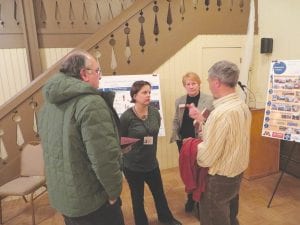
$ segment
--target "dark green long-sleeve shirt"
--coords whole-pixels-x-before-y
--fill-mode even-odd
[[[123,155],[123,159],[124,167],[133,171],[145,172],[150,171],[158,167],[158,161],[156,157],[157,149],[157,142],[158,134],[161,122],[160,114],[156,108],[152,106],[149,106],[148,111],[148,116],[146,120],[142,120],[135,115],[132,108],[130,108],[123,113],[120,118],[121,128],[121,135],[128,137],[138,138],[141,140],[132,146],[132,150],[127,153]],[[144,145],[143,141],[145,136],[153,136],[153,145]]]

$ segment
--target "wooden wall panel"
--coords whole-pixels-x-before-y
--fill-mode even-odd
[[[130,6],[134,2],[129,0],[123,2],[121,6],[121,1],[117,0],[101,0],[103,1],[88,0],[80,1],[82,0],[64,1],[43,0],[43,4],[41,4],[41,0],[36,0],[34,1],[36,12],[36,18],[38,30],[38,34],[63,34],[70,33],[74,34],[79,33],[87,33],[91,34],[95,32],[102,25],[109,21],[113,18],[117,16],[124,10]]]
[[[26,53],[26,49],[0,49],[0,66],[1,70],[0,71],[0,105],[12,97],[30,82]]]
[[[30,82],[27,59],[26,54],[26,50],[22,48],[16,49],[0,49],[0,69],[1,67],[0,74],[0,105],[6,101],[11,98],[23,88]],[[42,61],[43,71],[44,71],[72,50],[71,48],[56,48],[54,49],[40,49],[40,56]]]
[[[270,138],[261,136],[261,132],[263,124],[264,116],[264,109],[251,109],[252,118],[251,129],[250,145],[249,164],[247,169],[244,174],[244,178],[249,179],[253,179],[263,177],[275,173],[279,172],[279,158],[280,144],[280,140],[274,138]]]
[[[40,49],[40,56],[41,58],[43,71],[44,71],[55,63],[64,56],[69,53],[72,49],[73,48],[42,48],[44,49]]]
[[[59,48],[72,47],[76,46],[98,30],[102,26],[117,16],[133,4],[134,0],[127,0],[123,1],[115,0],[104,0],[100,1],[90,0],[57,1],[49,0],[43,0],[43,8],[41,4],[41,0],[35,0],[36,16],[38,34],[39,46],[45,48]]]

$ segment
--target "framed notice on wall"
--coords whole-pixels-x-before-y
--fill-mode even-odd
[[[113,91],[116,93],[114,101],[114,107],[119,117],[120,117],[123,112],[135,104],[131,103],[130,90],[133,83],[138,80],[143,80],[148,81],[151,85],[151,100],[150,104],[156,107],[159,111],[162,119],[161,121],[161,125],[158,136],[165,136],[165,130],[163,116],[161,99],[160,84],[159,75],[155,74],[148,74],[144,75],[126,75],[102,76],[100,83],[100,90],[105,91]]]
[[[269,75],[268,91],[263,125],[262,134],[263,136],[285,140],[300,142],[300,60],[283,60],[281,61],[274,61],[271,63]]]

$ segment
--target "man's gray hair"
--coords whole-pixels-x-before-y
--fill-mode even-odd
[[[88,52],[81,50],[75,50],[69,54],[63,62],[61,66],[59,71],[69,76],[71,76],[78,79],[81,79],[80,72],[80,70],[86,67],[87,62],[89,54]]]
[[[215,63],[208,71],[208,76],[211,78],[216,78],[222,83],[230,87],[235,87],[237,84],[239,77],[240,70],[239,69],[236,64],[233,63],[225,60]]]

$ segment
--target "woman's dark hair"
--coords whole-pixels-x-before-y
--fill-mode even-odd
[[[71,76],[78,79],[81,79],[80,75],[80,71],[81,69],[86,67],[87,55],[88,53],[84,51],[78,50],[71,53],[70,53],[62,64],[59,71],[69,76]]]
[[[150,86],[151,89],[151,85],[148,81],[140,80],[138,81],[136,81],[132,84],[130,92],[131,99],[131,103],[135,103],[137,101],[134,99],[134,95],[138,93],[142,88],[142,87],[146,85]]]

